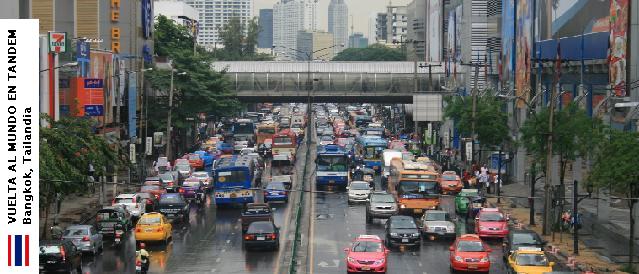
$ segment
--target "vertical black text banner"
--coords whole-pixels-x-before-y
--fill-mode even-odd
[[[39,211],[39,117],[39,103],[42,99],[39,95],[39,63],[48,61],[47,56],[41,57],[39,53],[39,20],[23,19],[0,19],[0,87],[2,91],[0,101],[0,132],[1,138],[0,145],[2,186],[0,192],[0,244],[0,273],[38,273],[39,267],[38,259]]]

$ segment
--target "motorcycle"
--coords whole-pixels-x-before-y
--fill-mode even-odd
[[[124,232],[125,232],[123,226],[120,224],[116,224],[114,228],[115,229],[114,236],[114,243],[116,247],[120,247],[122,245]]]
[[[144,256],[141,256],[141,260],[136,259],[135,267],[136,269],[136,274],[146,274],[148,271],[150,262],[149,261],[148,257]]]

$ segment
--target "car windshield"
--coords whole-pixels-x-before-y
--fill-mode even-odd
[[[161,204],[180,203],[182,202],[182,198],[178,195],[162,195],[160,201]]]
[[[348,164],[348,160],[347,156],[343,155],[317,155],[317,165],[318,171],[335,171],[340,172],[347,171]]]
[[[447,213],[443,212],[438,212],[436,213],[426,213],[425,216],[424,220],[427,221],[449,221],[450,219]]]
[[[217,181],[223,183],[239,183],[243,182],[247,180],[247,172],[242,170],[233,170],[229,171],[223,171],[217,172]]]
[[[371,198],[371,203],[395,203],[395,201],[392,195],[372,195]]]
[[[263,222],[257,221],[259,222],[253,222],[250,224],[248,229],[246,233],[248,234],[263,233],[273,233],[274,231],[274,227],[272,223],[268,222]]]
[[[258,133],[261,134],[275,134],[275,129],[273,128],[260,128],[259,130],[258,128]]]
[[[358,241],[353,244],[351,251],[356,252],[382,252],[382,245],[380,242],[366,241]]]
[[[280,182],[270,182],[266,188],[266,189],[273,190],[284,190],[286,189],[284,183]]]
[[[173,176],[170,174],[168,173],[164,173],[159,175],[159,178],[164,181],[169,181],[173,180]]]
[[[142,192],[158,190],[160,190],[160,186],[154,185],[145,185],[147,186],[142,186],[141,189]]]
[[[325,136],[321,136],[320,140],[323,141],[333,141],[332,137],[331,136],[323,135]]]
[[[407,195],[412,196],[416,195],[420,197],[427,195],[434,195],[438,194],[438,186],[437,182],[419,181],[401,181],[399,184],[399,192],[403,195]]]
[[[532,233],[514,233],[513,235],[512,244],[522,245],[525,244],[539,244],[540,242],[538,236]]]
[[[186,165],[179,165],[176,167],[178,171],[190,171],[190,166]]]
[[[208,174],[204,173],[194,173],[193,176],[199,178],[207,178],[208,176]]]
[[[390,226],[393,229],[411,229],[416,228],[416,224],[415,223],[412,219],[402,218],[400,219],[395,219],[391,221]]]
[[[370,185],[367,183],[351,183],[350,189],[355,190],[368,190],[370,189]]]
[[[57,254],[61,252],[60,246],[56,245],[45,245],[39,247],[40,253],[41,254]]]
[[[145,217],[141,218],[138,222],[138,224],[159,224],[161,223],[161,219],[159,216],[155,216],[153,217]]]
[[[481,252],[485,251],[482,243],[478,241],[459,241],[458,245],[457,246],[457,251],[464,252]]]
[[[199,186],[200,182],[198,181],[185,181],[184,183],[183,181],[183,186],[186,187],[195,187]]]
[[[520,266],[548,266],[548,261],[546,257],[542,254],[519,254],[516,259],[516,264]]]
[[[503,214],[502,214],[498,212],[482,212],[479,217],[480,221],[497,222],[504,221],[504,219]]]
[[[116,199],[115,203],[117,204],[121,204],[134,203],[133,200],[133,198],[116,198]]]
[[[65,230],[64,235],[65,236],[81,236],[88,235],[88,229],[86,228],[69,228]]]
[[[452,181],[457,180],[456,175],[444,175],[443,174],[442,179],[448,181]]]

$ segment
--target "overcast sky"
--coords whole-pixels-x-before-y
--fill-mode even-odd
[[[374,21],[368,19],[379,12],[383,12],[387,9],[385,7],[389,4],[389,0],[345,0],[346,3],[349,9],[349,14],[353,16],[354,26],[354,32],[362,32],[367,37],[369,37],[369,21],[370,23],[370,28],[374,28]],[[328,6],[331,0],[318,0],[318,22],[321,30],[327,30],[328,26],[327,20],[328,16]],[[254,0],[254,12],[255,16],[259,16],[259,9],[272,8],[275,3],[280,2],[277,0]],[[392,0],[392,5],[404,5],[410,3],[411,0]],[[373,32],[371,36],[375,36]]]

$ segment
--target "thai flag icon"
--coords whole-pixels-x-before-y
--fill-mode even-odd
[[[8,266],[29,266],[29,235],[8,235],[7,240],[8,238]]]

